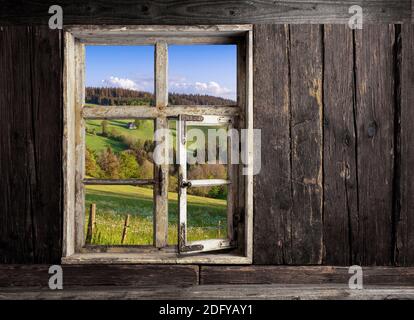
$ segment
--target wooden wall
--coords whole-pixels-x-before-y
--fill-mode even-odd
[[[414,72],[413,67],[414,25],[365,25],[363,30],[354,32],[344,25],[256,25],[254,29],[255,127],[262,129],[262,171],[255,179],[254,264],[414,265],[414,131],[409,129],[414,119]],[[61,255],[62,235],[62,33],[38,26],[2,26],[0,30],[0,197],[0,263],[58,263]]]
[[[51,31],[46,27],[22,27],[0,27],[0,170],[1,174],[0,189],[0,263],[23,263],[58,262],[61,255],[62,235],[62,133],[62,73],[63,63],[61,31]]]
[[[386,25],[364,26],[363,30],[353,31],[342,25],[256,25],[255,30],[255,128],[262,128],[262,141],[266,141],[262,151],[262,172],[255,179],[254,262],[259,264],[398,265],[414,265],[413,252],[414,191],[413,186],[413,133],[409,126],[413,122],[414,86],[413,47],[414,25]]]

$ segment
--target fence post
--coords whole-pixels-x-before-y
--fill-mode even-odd
[[[129,222],[130,216],[128,213],[125,219],[123,230],[121,241],[121,245],[122,243],[123,245],[126,238],[127,234],[127,229],[129,226]]]
[[[90,207],[89,217],[87,234],[86,239],[86,244],[91,244],[94,230],[96,214],[96,204],[94,203],[92,203]]]
[[[218,238],[221,238],[221,220],[219,220],[218,225]]]

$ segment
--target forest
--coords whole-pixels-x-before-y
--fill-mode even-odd
[[[133,90],[113,87],[86,87],[86,103],[89,104],[114,106],[119,105],[119,106],[136,105],[154,105],[154,94],[152,93]],[[191,94],[183,94],[171,92],[169,95],[169,104],[174,105],[234,105],[237,103],[232,100],[209,95]]]

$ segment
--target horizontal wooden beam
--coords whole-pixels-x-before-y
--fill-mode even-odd
[[[109,299],[124,300],[216,300],[234,300],[238,299],[247,300],[321,300],[410,300],[414,299],[414,289],[405,287],[396,287],[392,286],[382,287],[365,286],[363,290],[351,290],[345,286],[339,285],[298,285],[294,286],[272,285],[204,285],[184,287],[177,283],[176,285],[160,285],[156,287],[125,287],[121,286],[109,288],[96,287],[71,288],[60,290],[52,290],[46,289],[42,290],[30,288],[14,288],[0,289],[0,300],[6,299],[19,300],[61,300],[68,300],[72,299],[81,300],[105,300]],[[258,314],[256,309],[254,315]]]
[[[239,108],[236,106],[230,106],[226,105],[222,106],[195,106],[197,105],[181,106],[169,106],[163,109],[159,109],[149,106],[93,106],[95,107],[85,106],[83,109],[83,116],[87,119],[117,119],[140,118],[155,119],[159,117],[165,116],[169,118],[177,117],[182,114],[191,115],[206,115],[229,116],[238,116],[240,112]]]
[[[231,284],[296,284],[300,285],[321,284],[340,284],[347,285],[351,275],[348,267],[322,266],[201,266],[200,273],[200,284],[218,285]],[[363,275],[363,283],[369,285],[386,285],[409,286],[414,286],[414,268],[386,267],[362,267]]]
[[[155,45],[155,43],[160,41],[168,43],[170,45],[192,45],[196,44],[203,45],[214,45],[218,44],[222,45],[229,44],[237,44],[240,42],[240,38],[236,37],[225,37],[221,36],[219,37],[215,36],[207,37],[208,36],[200,37],[196,37],[192,36],[186,37],[178,37],[152,36],[141,36],[133,38],[130,36],[121,35],[99,36],[92,35],[88,36],[85,36],[80,39],[80,43],[87,45]]]
[[[132,185],[136,186],[141,185],[152,185],[156,182],[152,179],[121,179],[117,180],[109,179],[84,179],[83,182],[86,185]]]
[[[191,182],[191,187],[205,187],[214,186],[227,185],[231,184],[231,181],[230,180],[222,179],[206,179],[202,180],[189,180],[190,184]]]
[[[161,284],[170,285],[174,285],[178,284],[183,286],[194,285],[198,283],[199,267],[190,265],[103,265],[63,265],[63,270],[64,288],[77,287],[106,286],[155,286]],[[19,287],[31,287],[48,288],[48,281],[50,277],[48,271],[50,266],[46,265],[0,265],[0,288]]]
[[[92,2],[85,2],[81,0],[60,0],[59,4],[63,10],[63,19],[64,25],[84,24],[143,24],[153,25],[160,24],[193,25],[204,24],[287,23],[347,23],[353,14],[348,11],[353,4],[363,7],[364,23],[409,23],[411,18],[411,0],[353,0],[349,1],[325,0],[306,1],[300,0],[286,0],[282,1],[264,0],[218,0],[214,1],[196,0],[188,1],[174,0],[164,1],[126,0],[121,3],[114,1],[100,0]],[[39,1],[29,0],[31,1],[3,3],[0,13],[0,24],[48,24],[49,19],[52,15],[48,13],[50,4]]]
[[[66,31],[70,32],[77,38],[83,38],[91,36],[135,36],[137,37],[150,35],[156,37],[174,37],[178,36],[205,37],[217,37],[224,36],[231,37],[244,36],[245,32],[253,30],[253,26],[244,24],[240,25],[234,25],[153,25],[85,25],[79,26],[75,25],[71,26],[66,26]]]

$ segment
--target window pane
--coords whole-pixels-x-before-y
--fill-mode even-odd
[[[169,103],[175,105],[235,105],[237,98],[237,45],[173,45],[169,47]]]
[[[115,179],[153,179],[153,152],[154,144],[153,140],[154,132],[154,120],[126,119],[119,119],[117,120],[86,120],[85,133],[86,144],[85,157],[85,170],[86,178]]]
[[[207,187],[193,188],[188,188],[187,219],[187,240],[191,242],[192,241],[214,239],[223,238],[227,238],[227,185],[222,186]]]
[[[86,46],[85,54],[86,76],[85,104],[90,105],[154,105],[154,46]]]
[[[85,186],[85,229],[86,243],[94,245],[152,245],[153,241],[153,192],[152,188],[139,187],[135,186],[122,186],[101,185],[97,186]],[[91,219],[91,207],[93,204],[95,208],[95,222],[94,220],[92,231],[88,233],[88,226]],[[127,227],[124,228],[127,217],[128,217]],[[123,232],[126,228],[126,233]]]
[[[168,123],[170,131],[169,142],[169,152],[170,160],[169,173],[168,196],[168,245],[177,245],[178,241],[178,168],[176,160],[176,125],[177,121],[173,120],[169,120]]]
[[[206,179],[227,179],[228,176],[227,171],[227,135],[228,133],[227,126],[218,126],[210,125],[208,126],[187,126],[187,161],[187,177],[189,180]]]

